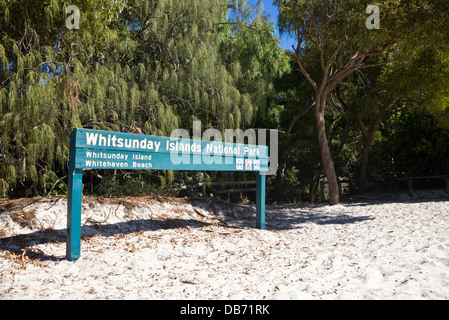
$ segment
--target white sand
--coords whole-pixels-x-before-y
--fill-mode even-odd
[[[192,202],[170,199],[163,201],[137,199],[105,200],[83,199],[83,224],[82,257],[76,262],[65,261],[66,199],[44,198],[33,204],[22,201],[6,206],[0,202],[0,299],[7,299],[449,299],[449,199],[438,199],[377,203],[349,203],[332,207],[325,205],[296,205],[267,207],[267,231],[254,229],[254,208],[228,205],[207,200]]]

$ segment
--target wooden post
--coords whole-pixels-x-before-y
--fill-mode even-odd
[[[76,135],[77,131],[76,129],[71,133],[70,144],[68,186],[68,206],[67,231],[66,258],[71,261],[77,260],[80,256],[81,236],[81,219],[82,185],[82,181],[83,169],[75,169]]]
[[[265,194],[266,180],[266,176],[263,174],[261,174],[260,171],[257,175],[257,185],[256,206],[257,206],[256,211],[256,226],[258,229],[265,230]]]
[[[445,180],[445,190],[446,194],[448,194],[449,196],[449,177],[447,177],[443,180]]]

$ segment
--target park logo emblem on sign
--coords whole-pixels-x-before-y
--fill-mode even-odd
[[[243,170],[244,168],[244,166],[243,159],[236,159],[236,170]]]
[[[254,170],[260,170],[260,160],[254,160]]]
[[[250,159],[246,159],[245,162],[245,169],[248,170],[252,170],[252,160]]]

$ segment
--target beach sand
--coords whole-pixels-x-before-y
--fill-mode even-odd
[[[350,202],[334,206],[324,204],[276,205],[266,207],[267,230],[255,229],[255,206],[235,205],[210,199],[136,198],[112,199],[98,199],[85,197],[83,201],[81,258],[73,262],[65,260],[66,238],[67,200],[60,197],[25,199],[0,202],[0,299],[83,299],[87,300],[110,299],[249,299],[253,300],[316,299],[449,299],[449,198],[434,192],[433,196],[423,195],[412,200],[402,197],[385,201]]]

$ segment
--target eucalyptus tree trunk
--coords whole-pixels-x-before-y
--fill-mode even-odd
[[[322,161],[323,168],[328,180],[329,192],[329,205],[335,205],[339,204],[339,189],[334,165],[330,151],[329,145],[326,133],[325,118],[324,116],[326,100],[326,95],[323,89],[323,92],[318,92],[316,96],[315,114],[317,126],[318,139],[321,151]]]
[[[367,175],[368,171],[369,155],[369,151],[374,140],[374,134],[372,134],[369,139],[364,141],[364,145],[361,156],[360,167],[360,173],[359,178],[360,182],[359,189],[362,194],[366,191]]]
[[[367,175],[368,171],[369,156],[369,152],[374,141],[375,134],[380,125],[382,120],[385,116],[386,110],[390,104],[385,104],[379,111],[373,124],[371,128],[366,128],[360,116],[357,118],[359,126],[361,130],[364,142],[364,146],[362,151],[360,163],[360,177],[359,175],[360,182],[359,189],[361,193],[365,192],[366,188]]]

